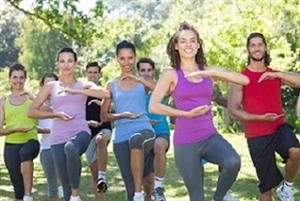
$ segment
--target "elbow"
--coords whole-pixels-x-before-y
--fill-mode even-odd
[[[27,116],[30,118],[35,118],[34,111],[32,108],[30,108],[27,113]]]

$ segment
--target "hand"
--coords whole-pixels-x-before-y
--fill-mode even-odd
[[[123,118],[134,119],[136,119],[142,116],[143,115],[145,114],[143,113],[136,114],[129,112],[123,112],[122,115]]]
[[[191,110],[187,113],[187,118],[191,118],[203,115],[209,111],[212,107],[212,105],[201,105],[203,106],[199,106]]]
[[[31,93],[27,91],[24,91],[22,92],[18,95],[23,96],[28,96],[28,99],[29,97],[32,101],[34,99],[34,95]]]
[[[75,94],[79,92],[75,89],[74,89],[67,87],[61,87],[59,92],[58,93],[58,94],[65,93]]]
[[[15,132],[20,132],[25,133],[35,128],[34,126],[32,127],[23,127],[15,128]]]
[[[73,117],[69,115],[64,112],[58,112],[54,113],[57,115],[55,115],[57,119],[58,118],[65,121],[69,121],[69,120],[73,119]]]
[[[278,73],[276,72],[266,72],[264,73],[260,76],[260,77],[257,82],[259,83],[265,80],[272,80],[278,78],[279,78]]]
[[[102,125],[103,123],[104,122],[93,121],[95,120],[91,120],[87,121],[88,125],[93,128],[96,128]]]
[[[138,82],[142,81],[141,80],[141,78],[137,76],[132,74],[127,74],[129,75],[126,75],[120,78],[122,80],[124,80],[128,78],[131,78]]]
[[[150,122],[152,126],[159,124],[161,121],[160,120],[150,119]]]
[[[270,122],[278,120],[280,118],[286,116],[283,114],[269,113],[264,114],[262,115],[262,119],[260,120],[267,121],[272,121]]]
[[[88,105],[91,105],[93,103],[98,104],[96,105],[101,106],[101,101],[97,99],[94,99],[90,101],[89,100]]]

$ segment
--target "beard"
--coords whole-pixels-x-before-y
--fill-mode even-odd
[[[252,54],[250,57],[253,61],[260,62],[265,58],[265,53],[260,57],[262,58],[255,58]]]

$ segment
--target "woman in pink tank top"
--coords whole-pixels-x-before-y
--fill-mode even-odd
[[[184,22],[170,39],[167,48],[167,52],[171,61],[171,67],[174,69],[165,70],[159,80],[153,93],[150,103],[150,112],[170,116],[176,117],[174,137],[174,149],[176,165],[183,179],[188,191],[189,197],[191,201],[200,201],[204,200],[203,185],[203,168],[199,161],[203,158],[208,161],[218,165],[222,168],[215,193],[213,199],[217,201],[221,201],[235,180],[240,168],[240,158],[230,144],[217,133],[213,123],[211,111],[211,104],[213,92],[213,80],[222,80],[238,84],[245,85],[249,82],[248,78],[240,73],[230,72],[223,69],[207,67],[202,47],[203,43],[194,27],[189,24]],[[175,108],[161,104],[161,100],[168,94],[171,94],[174,100]]]
[[[28,113],[29,117],[41,119],[53,118],[53,123],[50,136],[52,154],[57,168],[60,179],[63,185],[65,201],[80,201],[79,192],[79,185],[81,169],[81,165],[80,156],[85,152],[90,140],[90,133],[85,117],[85,104],[87,96],[90,96],[100,98],[109,98],[110,96],[109,92],[97,86],[91,82],[78,81],[75,76],[75,73],[77,61],[77,54],[70,48],[62,48],[57,55],[57,64],[59,72],[59,80],[47,83],[42,88],[37,97],[33,102]],[[40,108],[49,97],[53,111],[45,111]]]

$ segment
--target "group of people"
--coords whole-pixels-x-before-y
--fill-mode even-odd
[[[105,199],[104,194],[109,190],[106,175],[108,159],[107,147],[113,136],[113,150],[126,190],[126,201],[166,201],[163,186],[166,168],[166,154],[170,145],[170,130],[168,125],[167,116],[175,118],[175,128],[173,136],[175,163],[187,189],[190,201],[204,201],[203,166],[205,160],[218,166],[220,171],[213,201],[235,200],[226,196],[237,177],[241,166],[240,157],[230,143],[220,135],[214,125],[211,109],[213,101],[228,108],[231,117],[242,121],[250,155],[257,173],[261,201],[272,201],[272,190],[278,186],[276,193],[281,201],[294,201],[292,186],[300,164],[300,144],[290,125],[284,122],[280,88],[284,84],[295,87],[300,87],[300,74],[296,73],[277,71],[269,67],[270,59],[265,38],[261,33],[252,33],[247,37],[248,64],[241,73],[228,71],[223,68],[207,65],[203,49],[203,43],[196,29],[190,24],[183,22],[169,40],[167,47],[167,53],[170,58],[171,69],[164,70],[156,83],[154,78],[155,64],[151,58],[140,58],[136,64],[136,48],[131,42],[123,41],[116,46],[116,57],[120,70],[120,75],[109,82],[105,89],[98,86],[101,75],[101,66],[96,62],[91,62],[86,65],[86,76],[88,81],[78,80],[75,75],[77,60],[77,54],[70,48],[64,48],[59,51],[56,59],[59,76],[52,73],[46,73],[41,80],[41,88],[36,97],[24,89],[27,74],[23,64],[14,64],[9,70],[10,94],[0,99],[0,135],[5,135],[4,159],[14,189],[16,201],[33,201],[32,195],[34,160],[41,149],[40,158],[47,179],[49,200],[55,201],[62,197],[67,201],[80,201],[81,154],[85,153],[93,180],[93,190],[97,201]],[[217,80],[233,83],[227,100],[214,93],[214,82]],[[286,165],[284,178],[276,165],[275,156],[276,151],[281,157]],[[300,115],[300,98],[297,104],[297,111]],[[168,98],[173,98],[174,105],[169,104]],[[38,142],[38,132],[42,138]]]

